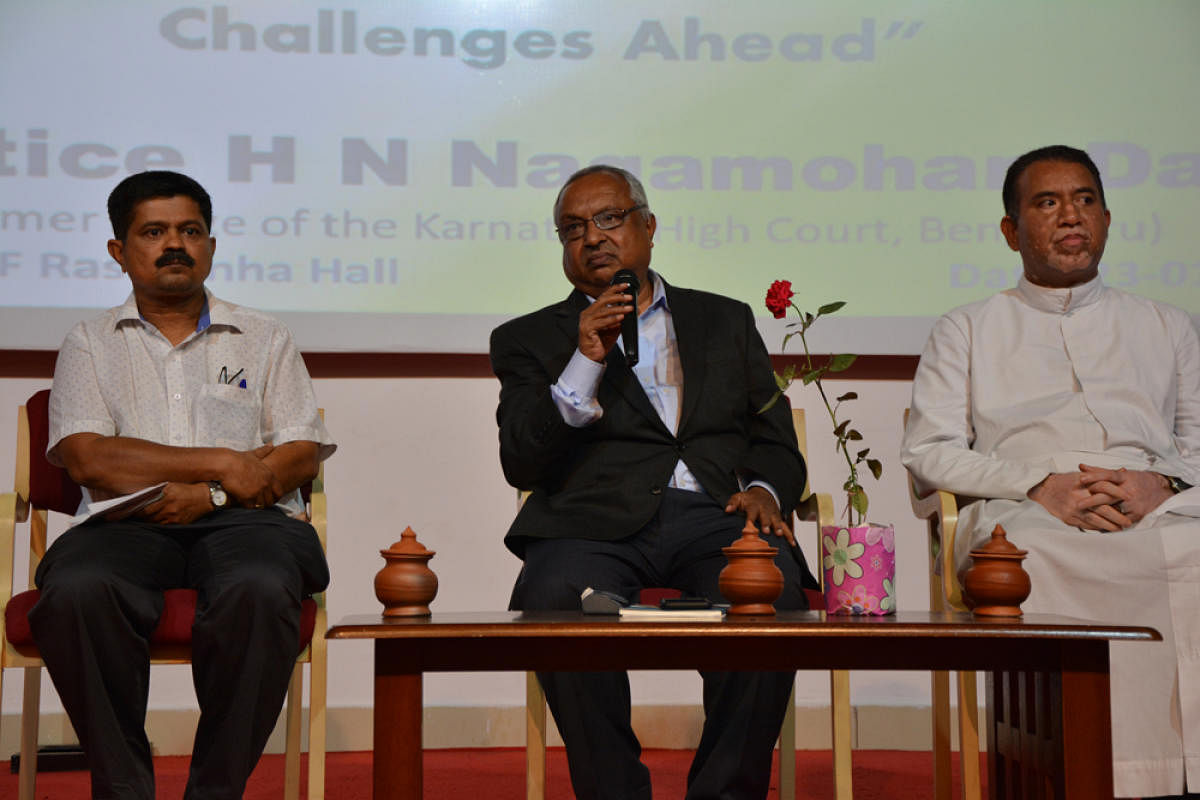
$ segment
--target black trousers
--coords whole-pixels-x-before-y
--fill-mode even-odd
[[[523,610],[579,610],[581,592],[589,586],[634,598],[642,587],[669,587],[722,602],[717,577],[727,562],[721,550],[738,538],[745,523],[744,515],[728,515],[712,498],[700,493],[668,489],[655,519],[635,536],[613,542],[563,538],[528,541],[523,567],[513,592],[511,608]],[[786,709],[795,672],[702,672],[705,719],[701,740],[688,775],[686,800],[761,800],[768,793],[772,753]],[[630,690],[626,672],[559,672],[538,674],[566,747],[573,789],[579,800],[650,800],[650,774],[640,759],[641,748],[630,723]],[[782,609],[806,609],[807,604],[801,588],[801,569],[784,545],[775,561],[785,576],[785,588],[775,607]],[[773,537],[764,537],[773,545],[785,544]]]
[[[151,752],[144,728],[149,686],[149,638],[163,610],[163,589],[194,588],[199,594],[193,630],[193,680],[201,712],[185,795],[189,799],[239,798],[278,718],[298,649],[301,599],[325,588],[330,578],[319,540],[313,527],[275,510],[232,509],[215,512],[189,525],[158,525],[132,520],[90,523],[69,530],[53,543],[37,570],[36,581],[43,594],[28,615],[34,638],[88,759],[94,798],[155,798]]]

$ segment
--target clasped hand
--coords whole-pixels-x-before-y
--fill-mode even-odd
[[[1127,529],[1133,526],[1170,496],[1171,492],[1162,476],[1148,471],[1104,468],[1081,464],[1079,472],[1053,473],[1027,493],[1029,498],[1041,504],[1047,511],[1067,524],[1080,529],[1111,532]]]
[[[263,459],[275,449],[273,445],[264,445],[252,451],[230,451],[229,463],[222,473],[221,486],[235,503],[248,508],[268,508],[283,495],[282,485]],[[163,497],[139,511],[138,517],[160,524],[189,524],[213,510],[209,486],[205,483],[169,482],[163,489]]]

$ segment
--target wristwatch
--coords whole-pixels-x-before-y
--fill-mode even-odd
[[[1193,488],[1192,485],[1184,481],[1177,477],[1168,475],[1162,476],[1167,480],[1168,486],[1173,493],[1176,494],[1187,490]]]
[[[217,510],[224,508],[228,502],[228,495],[222,487],[219,481],[209,481],[210,496],[214,509]]]

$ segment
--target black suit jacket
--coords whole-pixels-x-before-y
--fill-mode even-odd
[[[529,537],[564,537],[615,540],[634,534],[653,518],[677,461],[681,458],[705,490],[722,505],[739,489],[737,475],[768,481],[779,494],[784,514],[790,513],[803,489],[805,474],[786,401],[763,414],[756,413],[776,390],[769,358],[748,305],[716,294],[664,286],[674,324],[684,379],[678,435],[672,435],[655,411],[619,348],[611,350],[597,396],[604,415],[591,425],[575,429],[565,423],[549,392],[577,348],[579,314],[587,305],[587,297],[576,289],[563,301],[506,323],[492,332],[490,348],[492,368],[501,381],[498,421],[501,459],[506,479],[516,488],[534,491],[511,525],[505,542],[520,557]]]

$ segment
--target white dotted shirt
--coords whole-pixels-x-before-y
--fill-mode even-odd
[[[50,402],[47,459],[62,467],[56,448],[61,439],[81,432],[136,438],[177,447],[223,447],[247,451],[265,444],[279,445],[293,440],[318,442],[322,461],[336,449],[320,418],[309,375],[289,332],[281,322],[261,312],[219,300],[206,290],[207,308],[195,331],[176,347],[140,315],[132,293],[124,304],[72,328],[59,351]],[[304,511],[298,490],[281,498],[277,505],[289,515]],[[91,500],[85,487],[82,510]]]

